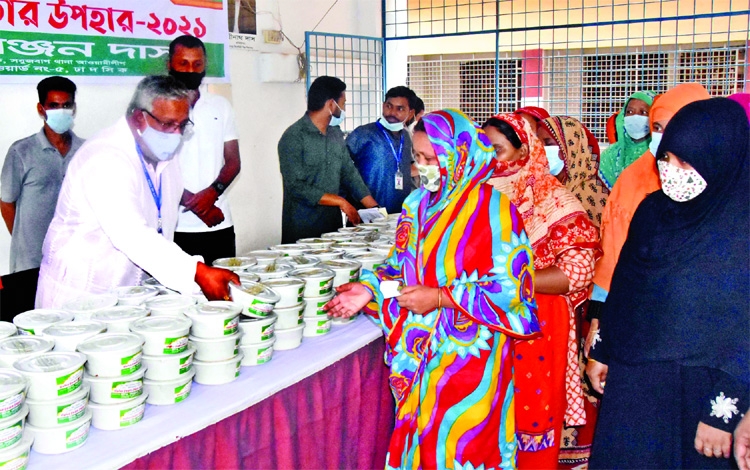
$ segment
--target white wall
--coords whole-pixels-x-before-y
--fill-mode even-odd
[[[242,172],[229,190],[239,253],[280,242],[281,231],[282,184],[279,172],[276,145],[283,131],[305,112],[305,83],[264,83],[260,81],[259,58],[261,53],[296,54],[297,50],[286,42],[279,45],[262,45],[262,34],[258,35],[258,51],[230,50],[231,85],[212,85],[211,90],[232,99],[240,137]],[[133,90],[133,85],[106,86],[78,84],[77,98],[78,110],[74,131],[85,138],[116,121],[124,112]],[[301,48],[305,32],[313,28],[335,0],[258,0],[258,30],[279,28],[278,19],[287,36]],[[36,132],[41,128],[42,122],[37,116],[35,106],[37,101],[35,85],[5,85],[0,78],[0,104],[4,112],[0,114],[0,153],[3,158],[12,142]],[[315,31],[381,37],[381,0],[339,0]],[[0,275],[8,272],[10,236],[3,228],[0,232]]]

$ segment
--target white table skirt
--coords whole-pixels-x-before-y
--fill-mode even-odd
[[[57,455],[44,455],[31,451],[28,469],[58,470],[69,469],[112,469],[121,467],[158,449],[225,419],[318,372],[361,348],[382,337],[382,331],[368,318],[361,316],[348,325],[334,325],[330,334],[312,338],[304,338],[301,347],[286,351],[274,351],[272,360],[260,366],[242,367],[239,378],[229,384],[212,386],[193,383],[190,398],[179,404],[168,406],[157,406],[147,405],[143,420],[135,425],[118,431],[103,431],[92,427],[88,440],[84,446],[71,452]]]

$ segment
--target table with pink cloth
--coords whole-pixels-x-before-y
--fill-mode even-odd
[[[388,368],[383,364],[384,343],[381,330],[368,319],[361,317],[347,325],[335,325],[328,335],[304,339],[301,347],[287,351],[275,351],[271,361],[261,366],[242,367],[240,377],[232,383],[216,386],[194,384],[189,398],[180,404],[169,406],[148,406],[143,420],[136,425],[117,431],[103,431],[92,428],[87,444],[75,451],[58,455],[43,455],[32,451],[28,469],[110,469],[124,467],[130,469],[238,469],[267,468],[300,469],[345,468],[383,468],[394,419],[394,402],[388,386]]]

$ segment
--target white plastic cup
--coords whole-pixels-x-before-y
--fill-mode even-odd
[[[194,379],[196,383],[207,385],[219,385],[231,382],[239,378],[241,363],[244,357],[241,351],[236,356],[223,361],[207,362],[195,360],[193,364],[195,369],[196,374]]]
[[[192,322],[192,326],[190,332],[192,336],[200,338],[220,338],[233,335],[238,331],[238,326],[240,314],[242,309],[241,305],[233,302],[221,301],[210,301],[186,310],[183,312]]]
[[[148,395],[146,403],[160,406],[173,405],[181,402],[188,398],[190,394],[192,386],[192,381],[195,375],[195,371],[191,368],[184,376],[175,379],[160,381],[152,380],[148,379],[144,380],[144,394]]]
[[[29,414],[27,418],[27,423],[40,428],[52,428],[72,422],[81,419],[85,413],[89,402],[90,387],[84,383],[75,393],[69,394],[54,400],[41,401],[29,399],[25,402],[29,408]]]
[[[145,367],[127,376],[115,377],[96,377],[88,375],[84,375],[84,382],[90,386],[91,390],[90,395],[90,399],[92,403],[106,404],[112,404],[131,400],[140,396],[143,392],[143,378],[145,371]]]
[[[275,338],[272,338],[262,343],[241,345],[240,348],[244,357],[240,364],[243,366],[252,366],[261,365],[268,362],[272,359],[273,350],[273,346],[275,342]]]
[[[87,410],[81,419],[62,425],[52,428],[40,428],[30,425],[26,425],[26,430],[33,439],[32,449],[41,454],[59,454],[71,451],[80,447],[86,443],[89,433],[92,416],[91,410]]]
[[[107,329],[106,325],[100,322],[90,320],[86,321],[77,321],[57,323],[44,328],[41,332],[41,336],[48,338],[54,342],[54,351],[61,351],[74,352],[79,344],[106,331]]]
[[[255,344],[265,342],[274,337],[275,324],[277,320],[277,316],[273,314],[268,317],[261,319],[255,319],[251,318],[244,320],[239,323],[242,334],[242,338],[240,344]]]
[[[274,349],[278,351],[294,349],[301,345],[305,325],[301,325],[290,329],[275,329],[276,342],[274,344]]]
[[[286,278],[270,279],[262,282],[262,284],[268,287],[278,294],[280,298],[279,301],[274,304],[274,308],[284,308],[299,304],[303,298],[303,293],[305,286],[305,281],[299,278],[293,277],[284,277]]]
[[[191,372],[194,355],[196,351],[194,345],[188,345],[188,348],[182,353],[174,355],[148,356],[143,356],[143,363],[146,368],[145,379],[157,381],[163,381],[179,379],[185,376]]]
[[[235,356],[239,351],[239,344],[242,334],[238,332],[233,335],[222,338],[213,339],[209,339],[190,337],[190,343],[194,346],[196,350],[193,364],[197,361],[225,361]]]
[[[78,345],[78,351],[87,356],[86,371],[89,375],[96,377],[115,377],[126,376],[138,371],[142,365],[142,349],[144,341],[141,336],[131,333],[106,333],[94,337]]]
[[[183,316],[159,316],[157,317],[146,317],[136,321],[131,324],[130,328],[132,332],[140,335],[144,338],[143,353],[146,355],[168,355],[179,354],[187,350],[188,336],[192,324],[191,320]]]
[[[73,352],[46,352],[46,353],[30,356],[19,360],[14,363],[14,368],[22,373],[29,381],[28,398],[36,400],[52,400],[75,392],[82,386],[83,371],[86,358],[84,354]]]
[[[127,428],[141,421],[145,415],[147,394],[144,393],[136,398],[127,401],[111,404],[106,404],[90,403],[89,408],[92,413],[92,426],[98,429],[105,430],[118,430]]]

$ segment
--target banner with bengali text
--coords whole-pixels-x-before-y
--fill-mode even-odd
[[[0,0],[0,83],[35,83],[45,76],[61,75],[91,83],[132,83],[146,75],[166,73],[169,44],[173,39],[184,34],[196,36],[204,42],[207,52],[206,82],[228,81],[228,30],[226,0]]]

